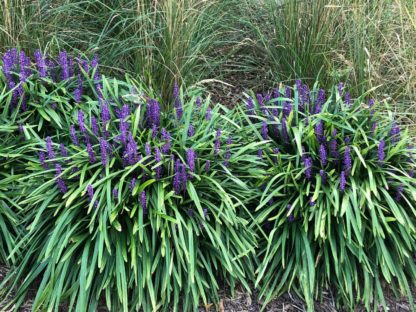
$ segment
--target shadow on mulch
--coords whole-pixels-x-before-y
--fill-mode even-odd
[[[226,312],[256,312],[261,311],[262,303],[257,300],[256,293],[248,294],[241,289],[236,289],[234,297],[230,297],[227,290],[222,291],[220,295],[221,299],[217,310],[214,305],[199,308],[199,312],[209,312],[213,311]],[[267,305],[263,311],[268,312],[300,312],[307,311],[305,304],[302,299],[290,293],[288,293],[273,300]],[[393,293],[385,286],[385,297],[388,307],[388,311],[400,312],[411,311],[407,297],[399,299],[393,296]],[[339,312],[348,311],[348,309],[337,309],[333,295],[329,291],[322,294],[323,300],[315,303],[315,311],[320,312]],[[26,301],[19,310],[11,309],[5,310],[1,303],[4,299],[0,297],[0,312],[30,312],[33,301],[36,295],[36,281],[28,294]],[[5,266],[0,266],[0,282],[2,281],[8,270]],[[66,312],[69,310],[63,303],[59,309],[60,312]],[[104,304],[97,311],[104,312],[108,311]],[[354,311],[358,312],[365,311],[364,307],[359,307]],[[416,289],[413,289],[413,295],[416,299]],[[381,306],[377,311],[385,311]]]

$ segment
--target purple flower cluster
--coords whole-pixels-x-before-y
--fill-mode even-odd
[[[185,165],[181,163],[182,162],[178,159],[177,158],[175,165],[175,171],[173,181],[173,186],[175,194],[178,195],[182,192],[186,190],[187,180],[187,174]]]
[[[169,132],[164,128],[162,128],[162,139],[164,142],[161,149],[163,154],[167,154],[170,152],[171,146],[171,137]]]
[[[60,188],[61,193],[65,194],[67,192],[67,188],[62,178],[62,168],[60,164],[55,164],[55,169],[56,173],[55,174],[56,182],[58,186],[59,190]]]

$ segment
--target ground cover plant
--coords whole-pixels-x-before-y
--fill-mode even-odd
[[[299,81],[293,89],[289,87],[277,89],[264,97],[259,93],[255,99],[249,97],[241,115],[249,130],[248,135],[266,143],[258,153],[265,165],[263,174],[258,176],[257,183],[260,196],[256,210],[257,223],[262,227],[265,237],[259,248],[258,255],[262,262],[257,271],[256,283],[260,288],[260,295],[267,301],[291,288],[300,293],[312,311],[314,300],[319,299],[324,288],[335,287],[337,300],[340,305],[352,309],[362,301],[367,309],[380,304],[386,308],[382,288],[384,282],[389,283],[396,295],[407,295],[413,309],[411,286],[415,277],[415,203],[416,199],[414,171],[416,166],[415,149],[407,132],[401,130],[391,115],[379,114],[381,104],[362,97],[352,100],[342,84],[328,92],[316,86],[311,90]]]
[[[209,99],[204,100],[192,95],[183,96],[176,85],[174,92],[174,111],[162,113],[159,102],[143,90],[113,79],[90,77],[84,72],[85,83],[91,85],[94,92],[83,94],[80,100],[61,112],[62,127],[56,130],[52,127],[33,131],[33,138],[26,140],[25,166],[26,176],[21,178],[20,192],[25,196],[18,202],[25,207],[22,222],[26,228],[12,255],[20,259],[4,283],[11,291],[23,278],[23,283],[17,288],[14,303],[21,305],[29,286],[35,278],[41,278],[33,309],[57,309],[62,300],[68,300],[71,307],[79,311],[94,310],[103,296],[109,309],[119,310],[140,309],[148,310],[165,309],[170,305],[178,309],[179,299],[184,310],[194,309],[201,303],[218,302],[218,290],[222,282],[233,288],[238,281],[249,291],[248,283],[254,270],[251,256],[255,246],[255,233],[248,228],[249,221],[240,217],[240,211],[245,211],[245,196],[251,196],[251,191],[239,177],[233,175],[232,168],[239,167],[237,172],[250,165],[251,158],[242,152],[250,150],[240,136],[232,137],[233,125],[227,109],[219,105],[211,109]],[[68,92],[60,97],[63,105],[73,103],[73,94]]]

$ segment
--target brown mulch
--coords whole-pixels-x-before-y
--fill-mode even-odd
[[[230,297],[228,291],[223,291],[220,295],[221,299],[217,309],[213,304],[199,309],[200,312],[214,311],[225,312],[257,312],[261,311],[262,303],[257,300],[256,291],[251,295],[241,289],[237,289],[233,297]],[[264,312],[300,312],[307,311],[305,304],[300,298],[293,294],[288,293],[273,300],[265,306]],[[387,287],[385,290],[385,296],[388,307],[388,311],[398,312],[411,311],[407,298],[397,299]],[[341,309],[337,308],[334,300],[334,296],[329,291],[322,294],[323,300],[315,303],[315,311],[320,312],[327,312],[348,311],[348,309]],[[31,290],[30,290],[26,301],[18,311],[21,312],[30,312],[33,301],[36,295],[36,282]],[[8,270],[5,266],[0,266],[0,281],[2,281]],[[18,312],[14,309],[6,310],[0,305],[0,312]],[[65,312],[69,310],[64,304],[60,307],[59,311]],[[103,312],[108,311],[103,304],[98,311]],[[358,307],[355,311],[360,312],[365,311],[364,307]],[[416,299],[416,289],[413,289],[413,295]],[[377,311],[385,311],[381,306]],[[0,302],[3,300],[0,297]]]

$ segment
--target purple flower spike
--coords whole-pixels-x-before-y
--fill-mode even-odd
[[[37,69],[39,73],[39,77],[41,78],[45,78],[47,75],[47,68],[46,64],[45,59],[40,50],[36,50],[34,54],[34,56],[36,64]]]
[[[267,110],[264,104],[263,96],[261,94],[257,94],[257,100],[261,110],[262,114],[265,115],[267,114]]]
[[[142,207],[144,216],[145,215],[147,215],[147,198],[145,190],[144,192],[143,190],[140,194],[140,204]]]
[[[153,125],[152,128],[152,139],[155,139],[157,137],[158,133],[158,127],[155,125]]]
[[[99,62],[98,55],[94,55],[92,60],[91,62],[91,66],[93,70],[95,70],[94,76],[93,78],[95,83],[97,84],[99,82],[100,78],[100,74],[98,66],[99,66]]]
[[[95,155],[91,144],[89,143],[88,142],[86,147],[89,158],[90,163],[95,163],[96,161]]]
[[[194,126],[191,124],[190,123],[187,134],[189,136],[187,137],[191,137],[194,136],[195,132]]]
[[[72,124],[70,127],[70,136],[72,141],[74,145],[79,146],[79,143],[77,135],[75,128],[74,124],[73,126]]]
[[[248,116],[252,116],[255,115],[255,111],[253,99],[250,96],[247,101],[247,114]]]
[[[199,107],[200,107],[201,103],[201,100],[198,96],[196,99],[196,106]]]
[[[92,202],[94,195],[94,190],[92,185],[90,183],[87,187],[87,194],[89,198],[89,202]]]
[[[108,162],[108,157],[107,159],[108,153],[108,144],[105,140],[104,138],[100,137],[99,140],[100,146],[101,160],[102,164],[104,167],[106,166]]]
[[[114,187],[112,191],[113,198],[116,200],[118,199],[119,195],[117,187]]]
[[[130,191],[133,192],[133,190],[136,185],[137,180],[136,178],[132,178],[132,179],[129,186]]]
[[[257,154],[258,158],[262,159],[263,157],[263,150],[261,149],[260,148],[257,152]]]
[[[77,76],[77,86],[75,90],[74,91],[74,98],[76,103],[80,103],[81,102],[81,98],[83,93],[83,85],[82,81],[81,76],[79,73]]]
[[[60,150],[61,156],[65,158],[68,157],[68,153],[66,149],[64,144],[62,142],[60,145]]]
[[[311,157],[305,157],[304,164],[306,170],[305,171],[305,175],[307,180],[310,180],[312,177],[312,170],[313,162]]]
[[[346,176],[345,171],[342,171],[340,177],[340,191],[343,192],[345,191],[346,183]]]
[[[322,184],[326,184],[327,180],[327,175],[325,171],[321,169],[319,173],[320,173]]]
[[[326,150],[325,145],[321,144],[319,150],[320,160],[323,167],[325,167],[327,164],[328,163],[327,154]]]
[[[171,146],[171,137],[169,132],[164,128],[163,127],[161,132],[162,134],[162,138],[164,141],[165,142],[161,149],[163,154],[168,154],[170,152]]]
[[[101,117],[103,124],[106,124],[111,118],[107,102],[103,101],[101,105]]]
[[[324,127],[323,122],[321,119],[315,126],[314,133],[315,131],[315,135],[319,143],[325,143],[323,142],[324,134]]]
[[[128,133],[127,142],[127,144],[125,148],[123,158],[124,156],[124,165],[132,165],[136,164],[139,160],[139,156],[137,150],[137,145],[131,133]]]
[[[149,143],[145,143],[145,155],[147,156],[151,155],[152,151],[151,153],[151,147]]]
[[[341,96],[343,92],[344,86],[343,82],[340,82],[338,86],[338,92],[340,96]]]
[[[162,159],[161,158],[161,153],[159,148],[157,147],[155,147],[155,161],[156,163],[160,163]],[[155,168],[156,175],[156,179],[160,179],[162,175],[162,167],[160,164],[159,166]]]
[[[207,120],[211,120],[212,116],[212,109],[209,107],[208,107],[205,115],[205,119]]]
[[[351,105],[350,93],[348,92],[346,92],[345,95],[345,102],[348,107]]]
[[[273,157],[274,164],[275,163],[277,163],[278,159],[277,155],[279,154],[279,148],[273,148],[273,154],[275,154]]]
[[[375,132],[377,127],[377,123],[375,122],[373,122],[371,129],[371,133],[373,136]]]
[[[20,81],[22,82],[26,82],[31,73],[30,66],[30,58],[25,55],[24,51],[20,51],[19,56],[20,74]]]
[[[67,188],[62,178],[61,179],[62,169],[61,165],[57,164],[55,166],[56,173],[55,176],[57,185],[61,192],[61,193],[65,194],[67,192]]]
[[[197,157],[195,151],[192,149],[188,149],[186,153],[186,157],[188,166],[191,172],[194,172],[195,170],[195,158]]]
[[[344,170],[345,172],[349,173],[352,167],[352,163],[350,151],[350,147],[348,146],[347,146],[344,152],[344,160],[343,158]]]
[[[95,116],[92,116],[91,119],[91,127],[92,131],[94,134],[94,135],[98,136],[99,133],[99,129],[97,120]]]
[[[374,99],[370,99],[369,102],[369,107],[372,108],[375,102]]]
[[[210,169],[211,162],[208,160],[205,162],[205,172],[208,173]]]
[[[379,164],[382,164],[384,162],[385,154],[385,150],[384,152],[385,146],[385,141],[383,140],[382,139],[379,143],[378,148],[378,160]]]
[[[49,168],[47,163],[45,162],[46,160],[46,154],[42,151],[40,151],[39,154],[39,159],[40,163],[44,169],[48,169]]]
[[[173,91],[174,101],[174,106],[176,110],[176,115],[178,120],[179,119],[182,117],[183,113],[183,109],[182,104],[180,99],[179,88],[179,87],[176,81],[175,82]]]
[[[160,117],[161,111],[159,102],[153,99],[149,99],[148,102],[147,118],[150,126],[154,126],[159,127],[160,123]]]
[[[185,166],[181,163],[179,159],[177,159],[175,165],[175,172],[173,182],[173,187],[176,195],[179,195],[182,191],[186,189],[187,177],[186,170]]]
[[[78,122],[80,129],[81,133],[85,134],[86,132],[85,122],[84,119],[84,115],[83,111],[79,110],[78,113]]]
[[[262,123],[261,130],[261,134],[264,140],[268,139],[268,127],[266,122],[264,120]]]
[[[69,66],[68,59],[66,51],[61,51],[59,54],[59,63],[61,67],[61,79],[64,80],[65,80],[69,79],[70,75],[69,70]]]
[[[49,160],[51,160],[55,159],[55,154],[53,148],[53,144],[51,138],[48,136],[46,139],[46,147]]]
[[[392,140],[391,138],[392,143],[398,143],[396,142],[400,141],[400,127],[395,123],[393,123],[390,133]]]

